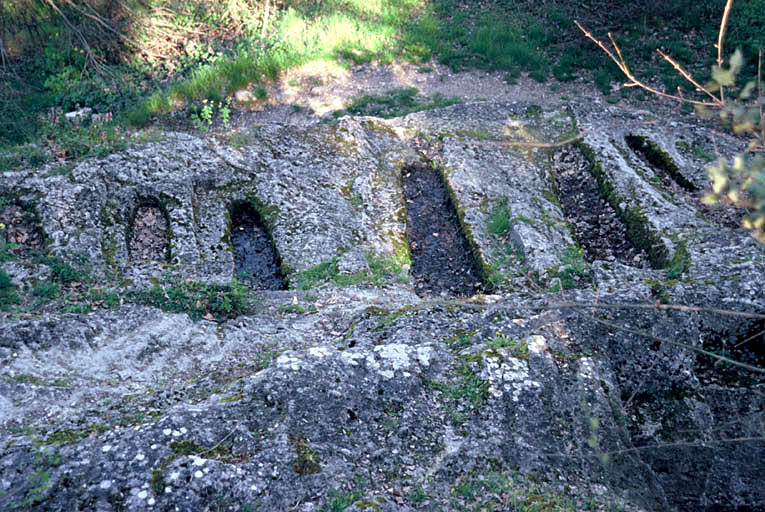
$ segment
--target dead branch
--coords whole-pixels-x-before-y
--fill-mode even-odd
[[[706,107],[719,107],[720,103],[715,96],[715,102],[693,100],[685,98],[679,95],[670,94],[652,87],[637,79],[630,69],[618,45],[609,32],[608,37],[617,55],[616,55],[604,44],[583,27],[576,19],[574,22],[587,38],[591,40],[607,54],[629,81],[623,85],[626,87],[639,87],[657,96],[675,100],[681,102]],[[693,85],[699,87],[710,95],[712,94],[699,85],[696,81],[692,81]],[[690,75],[684,72],[683,75]]]

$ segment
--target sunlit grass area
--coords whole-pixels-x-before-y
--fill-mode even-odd
[[[480,69],[505,73],[510,84],[523,73],[539,81],[589,79],[606,95],[621,78],[615,66],[573,26],[576,17],[601,38],[610,30],[621,44],[635,71],[655,78],[669,90],[687,86],[675,71],[656,57],[655,48],[661,47],[706,77],[716,54],[713,44],[723,3],[672,0],[650,8],[631,2],[593,0],[586,11],[572,1],[495,0],[480,2],[462,0],[128,0],[118,3],[83,0],[100,22],[62,4],[68,23],[43,0],[9,0],[0,37],[6,59],[0,67],[0,172],[52,158],[59,159],[101,153],[98,140],[89,140],[78,148],[67,148],[65,113],[86,106],[101,114],[112,113],[104,123],[129,131],[175,112],[173,119],[185,119],[205,127],[214,116],[227,117],[232,94],[246,88],[258,101],[266,98],[267,85],[287,70],[321,61],[345,68],[368,63],[379,65],[404,61],[427,64],[434,60],[456,71]],[[756,73],[756,51],[765,41],[765,0],[734,3],[726,48],[741,47],[745,52],[749,74]],[[16,154],[29,154],[29,143],[35,148],[31,159]],[[76,130],[86,136],[99,130]]]

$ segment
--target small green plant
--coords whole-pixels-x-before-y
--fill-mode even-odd
[[[667,279],[671,280],[678,279],[691,268],[691,258],[685,242],[678,242],[675,247],[675,250],[667,269]]]
[[[299,437],[291,435],[289,438],[295,448],[296,458],[292,466],[293,471],[299,475],[303,476],[309,474],[319,473],[321,470],[321,458],[319,453],[309,447],[305,440]]]
[[[339,117],[346,114],[375,116],[385,118],[399,117],[415,112],[448,106],[453,104],[462,103],[462,99],[454,97],[450,98],[437,94],[429,99],[425,98],[421,101],[418,97],[419,91],[416,87],[392,89],[381,95],[363,95],[352,100],[344,110],[337,111],[332,115]]]
[[[508,204],[507,198],[501,198],[494,206],[489,214],[488,231],[496,238],[506,240],[510,235],[513,221],[511,208]]]
[[[40,303],[44,303],[54,299],[59,295],[59,286],[57,283],[48,281],[41,281],[36,283],[32,289],[31,294],[39,298]]]
[[[202,106],[197,110],[192,112],[191,117],[192,121],[198,130],[205,132],[207,131],[212,123],[212,119],[214,110],[214,103],[205,98],[202,101]]]
[[[254,96],[259,100],[265,100],[267,97],[267,90],[265,87],[261,86],[257,86],[254,90]]]
[[[238,281],[234,279],[229,286],[211,285],[189,281],[177,286],[165,287],[156,285],[146,290],[141,290],[128,293],[127,297],[135,302],[160,308],[165,311],[186,313],[195,321],[202,319],[220,321],[238,316],[250,312],[252,305],[247,287]]]
[[[345,492],[339,489],[331,489],[328,494],[328,499],[324,505],[319,508],[317,512],[343,512],[358,500],[363,497],[363,493],[359,491]]]
[[[163,495],[165,491],[166,483],[162,469],[153,469],[151,477],[151,485],[153,490],[155,494],[159,496]]]
[[[227,125],[229,121],[231,112],[230,103],[231,105],[231,99],[230,97],[226,99],[225,103],[219,103],[218,107],[219,109],[219,113],[221,121],[225,125]]]
[[[20,303],[19,297],[16,292],[16,288],[8,274],[0,268],[0,310],[7,310],[9,306]]]
[[[338,267],[339,257],[334,257],[315,266],[295,274],[290,281],[297,289],[307,290],[325,283],[331,283],[337,286],[349,286],[367,283],[378,286],[395,279],[401,280],[406,277],[403,272],[404,266],[410,262],[402,257],[378,257],[371,255],[367,255],[367,263],[370,270],[344,274],[339,272]]]
[[[568,246],[560,256],[560,260],[562,264],[557,270],[557,276],[561,279],[561,284],[564,289],[569,289],[574,288],[591,279],[591,273],[589,265],[585,261],[583,252],[581,248],[574,246]]]
[[[472,410],[482,405],[489,397],[489,382],[480,378],[466,361],[455,368],[455,373],[457,378],[455,383],[446,383],[434,381],[430,381],[430,387],[443,393],[445,397],[451,401],[456,401],[463,402]]]
[[[487,349],[494,350],[501,348],[509,348],[513,357],[523,360],[529,360],[529,348],[527,343],[514,339],[508,337],[501,332],[497,332],[492,340],[486,343]]]

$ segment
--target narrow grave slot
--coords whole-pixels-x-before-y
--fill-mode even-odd
[[[746,211],[727,204],[709,205],[702,203],[698,196],[699,189],[682,174],[680,170],[668,154],[663,151],[648,138],[635,135],[625,135],[625,141],[629,148],[652,170],[664,189],[674,197],[681,198],[700,212],[704,218],[713,222],[720,226],[735,230],[740,226],[741,218]]]
[[[402,182],[407,213],[407,228],[412,265],[411,271],[414,281],[415,290],[421,295],[431,295],[446,294],[454,296],[469,296],[481,290],[483,286],[479,265],[467,239],[460,225],[458,214],[443,177],[437,169],[421,165],[414,165],[402,170]]]
[[[637,267],[643,267],[649,262],[646,253],[635,245],[628,235],[628,230],[609,203],[602,195],[597,181],[590,171],[590,163],[577,148],[567,148],[552,154],[552,167],[557,188],[557,195],[575,237],[582,248],[586,259],[590,262],[595,260],[614,261]]]
[[[151,261],[166,262],[170,260],[169,224],[167,216],[156,201],[142,201],[136,209],[131,220],[128,232],[128,247],[130,259],[136,261]]]
[[[654,171],[654,174],[662,181],[662,185],[669,191],[675,191],[678,186],[689,192],[697,192],[697,187],[685,177],[670,156],[646,137],[634,135],[625,135],[625,141],[629,148]]]
[[[707,351],[761,369],[765,369],[765,320],[738,322],[706,329],[702,335],[702,348]],[[714,384],[737,387],[747,387],[765,383],[765,375],[761,373],[714,358],[700,353],[696,359],[695,372],[699,380],[704,384]]]
[[[0,195],[0,222],[4,227],[0,232],[3,242],[9,247],[8,252],[13,256],[28,259],[42,253],[44,248],[42,227],[40,221],[30,208],[22,204],[5,201]]]
[[[287,288],[281,269],[281,262],[270,235],[261,217],[250,203],[244,202],[233,204],[231,211],[231,240],[235,265],[235,276],[242,281],[251,284],[254,288],[268,290],[282,290]]]

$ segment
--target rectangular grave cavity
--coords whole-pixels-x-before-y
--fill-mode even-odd
[[[252,205],[248,202],[237,202],[232,207],[230,212],[231,224],[230,233],[235,265],[235,277],[244,282],[251,284],[254,288],[266,290],[282,290],[287,288],[281,269],[281,262],[270,235],[261,217]]]
[[[140,201],[131,218],[128,231],[128,246],[129,256],[132,261],[148,261],[166,262],[170,261],[169,223],[167,213],[161,208],[159,202],[151,199]]]
[[[679,187],[689,192],[697,192],[697,187],[683,175],[679,168],[669,155],[665,152],[655,143],[646,137],[629,134],[625,136],[625,142],[630,149],[653,170],[655,174],[662,182],[663,186],[671,191]]]
[[[407,214],[407,228],[412,265],[411,271],[416,292],[420,295],[432,295],[445,294],[453,296],[469,296],[481,290],[483,286],[479,265],[469,243],[460,227],[457,211],[448,191],[442,175],[438,170],[424,165],[413,165],[402,170],[402,182]]]
[[[595,260],[618,261],[631,266],[642,267],[648,263],[648,258],[645,252],[633,243],[624,224],[610,204],[602,195],[597,181],[590,170],[590,163],[577,148],[571,147],[552,153],[552,169],[555,179],[557,196],[577,241],[583,250],[585,258],[590,262]]]
[[[661,181],[661,186],[675,198],[681,199],[692,206],[702,214],[704,218],[713,222],[720,226],[735,230],[740,226],[741,218],[745,213],[744,209],[739,209],[731,205],[722,204],[716,205],[708,205],[701,202],[698,196],[699,188],[685,177],[670,156],[660,148],[657,144],[646,137],[635,135],[625,135],[625,141],[627,145],[653,172],[657,179]]]

